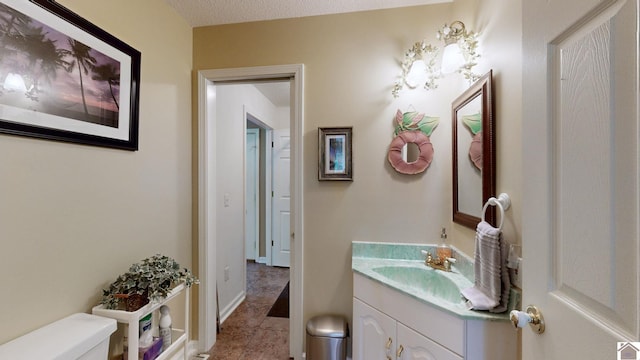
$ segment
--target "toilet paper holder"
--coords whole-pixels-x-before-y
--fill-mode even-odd
[[[527,324],[529,324],[533,331],[538,334],[542,334],[545,330],[545,325],[543,316],[539,309],[534,305],[530,305],[526,307],[526,312],[515,310],[510,311],[510,319],[512,323],[516,329],[524,327]]]

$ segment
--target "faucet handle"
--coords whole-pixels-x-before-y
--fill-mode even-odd
[[[443,265],[445,269],[445,271],[450,272],[451,270],[452,265],[456,262],[456,259],[451,257],[447,258],[445,258],[443,262]]]
[[[445,271],[450,272],[451,270],[451,265],[450,258],[445,258],[442,264]]]
[[[425,264],[431,264],[433,260],[432,256],[430,252],[425,250],[421,250],[421,253],[426,256],[425,260]]]

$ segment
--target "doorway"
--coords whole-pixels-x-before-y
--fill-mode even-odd
[[[290,97],[291,101],[290,120],[291,137],[290,141],[291,157],[291,207],[289,228],[285,234],[289,237],[291,245],[290,258],[290,355],[295,359],[300,359],[303,351],[303,324],[302,307],[303,299],[302,270],[303,266],[302,207],[302,139],[302,105],[303,65],[291,65],[211,70],[203,70],[198,73],[198,128],[199,132],[198,161],[199,174],[198,199],[198,266],[201,283],[199,289],[199,349],[207,351],[216,340],[215,325],[217,303],[216,298],[216,279],[221,267],[216,260],[220,236],[218,232],[227,224],[217,218],[225,212],[223,204],[232,203],[233,197],[225,193],[219,193],[219,174],[227,169],[220,166],[220,160],[216,158],[218,151],[217,127],[222,120],[217,115],[217,86],[225,82],[234,81],[256,82],[279,78],[289,78],[291,88]]]
[[[291,196],[290,192],[291,162],[290,107],[290,85],[288,81],[261,83],[255,86],[275,107],[275,118],[268,121],[262,121],[255,115],[247,104],[243,105],[246,120],[245,181],[246,186],[245,207],[245,243],[246,259],[271,266],[290,267],[290,244]],[[256,92],[252,84],[235,85],[245,88],[247,93]]]
[[[245,104],[243,109],[246,126],[245,180],[246,188],[245,204],[246,209],[245,234],[245,242],[246,260],[250,260],[271,266],[271,255],[270,248],[266,245],[270,244],[272,224],[272,145],[271,147],[273,128],[262,121],[255,115],[249,106]],[[286,105],[288,108],[289,102],[287,97]],[[288,127],[289,120],[287,116],[286,122]]]

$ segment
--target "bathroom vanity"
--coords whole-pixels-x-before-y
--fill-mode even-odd
[[[512,360],[517,358],[517,334],[509,321],[508,312],[501,314],[468,310],[458,290],[474,285],[468,277],[468,272],[473,271],[468,264],[461,264],[461,268],[454,266],[451,272],[445,272],[427,267],[420,255],[420,250],[433,251],[430,246],[413,244],[387,244],[354,242],[352,263],[354,284],[353,301],[353,360],[385,359],[392,360],[428,359],[433,360]]]

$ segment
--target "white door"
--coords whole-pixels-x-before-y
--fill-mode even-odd
[[[272,156],[273,160],[272,185],[273,190],[272,213],[272,266],[290,267],[290,250],[291,246],[290,227],[290,222],[291,218],[290,207],[291,196],[290,191],[290,184],[291,142],[289,129],[279,129],[273,131],[273,152]]]
[[[538,306],[546,322],[546,331],[539,336],[528,328],[522,330],[522,360],[617,359],[617,342],[639,341],[639,222],[638,79],[638,0],[617,1],[581,0],[524,0],[523,8],[523,307],[532,304]]]
[[[247,129],[246,134],[246,170],[245,217],[245,253],[246,259],[253,260],[258,260],[258,254],[256,249],[258,245],[259,227],[259,145],[259,129]]]

